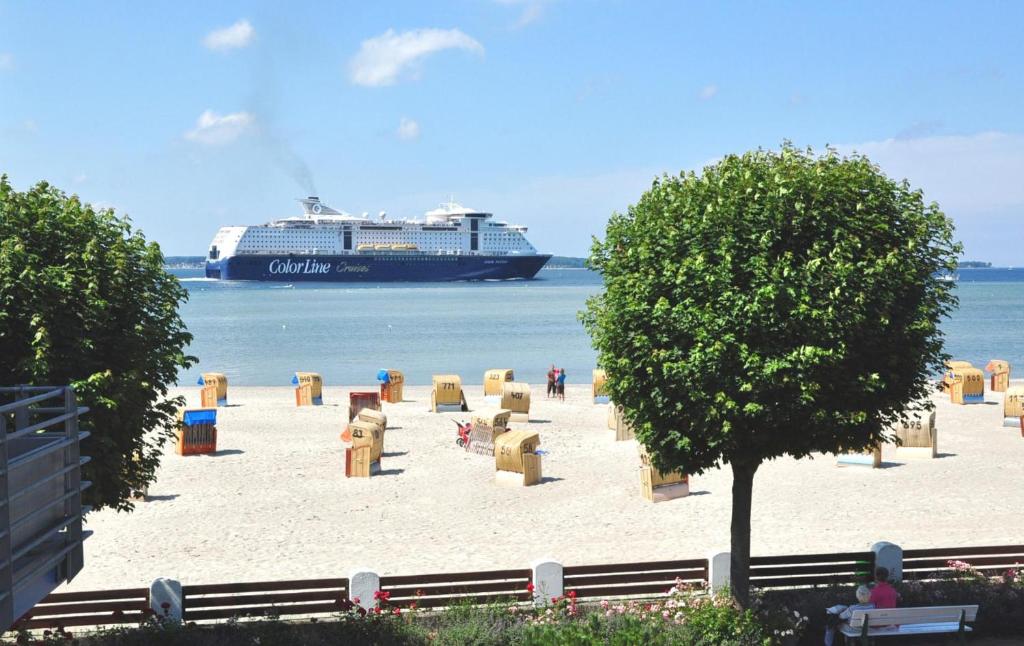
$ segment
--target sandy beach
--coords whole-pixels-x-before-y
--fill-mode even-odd
[[[469,419],[470,413],[429,413],[429,387],[407,387],[404,403],[383,405],[389,421],[380,475],[367,479],[344,477],[342,433],[350,391],[368,388],[325,387],[323,407],[296,408],[290,388],[232,387],[228,407],[218,409],[218,454],[179,457],[170,443],[149,498],[129,514],[107,510],[89,515],[85,568],[65,590],[143,586],[161,575],[188,584],[346,576],[355,567],[369,567],[384,575],[527,567],[533,559],[550,556],[568,565],[700,557],[728,546],[731,475],[727,467],[691,477],[691,496],[653,505],[640,496],[636,442],[617,442],[606,426],[607,406],[591,404],[589,385],[568,386],[566,401],[545,400],[541,386],[534,385],[530,428],[540,433],[545,481],[526,489],[496,486],[493,458],[469,454],[456,447],[455,419]],[[882,469],[837,467],[834,456],[764,463],[755,480],[752,551],[758,555],[866,550],[874,541],[888,540],[909,548],[1003,544],[1024,533],[1024,441],[1019,430],[1002,427],[1002,393],[987,393],[985,405],[955,406],[937,395],[938,460],[897,460],[892,445],[884,448]],[[481,385],[464,387],[471,409],[485,409]],[[176,390],[198,406],[198,388]]]

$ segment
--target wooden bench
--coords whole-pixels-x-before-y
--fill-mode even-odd
[[[870,641],[877,638],[932,634],[958,634],[961,642],[966,643],[966,633],[973,630],[965,624],[975,621],[979,605],[961,605],[956,606],[914,607],[888,609],[854,610],[848,622],[841,625],[838,631],[847,638],[848,643],[867,645]]]

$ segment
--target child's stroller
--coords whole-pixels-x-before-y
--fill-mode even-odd
[[[458,437],[456,440],[457,445],[461,448],[467,448],[469,444],[469,439],[472,428],[472,423],[462,423],[456,420],[451,420],[458,426]]]

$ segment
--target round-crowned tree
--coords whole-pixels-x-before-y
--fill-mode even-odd
[[[187,298],[186,290],[164,270],[161,250],[111,210],[97,210],[43,182],[22,193],[14,190],[5,176],[0,176],[0,357],[0,384],[73,385],[80,403],[91,408],[79,424],[92,435],[83,443],[83,453],[92,459],[83,469],[83,478],[93,482],[82,498],[96,509],[108,506],[130,510],[132,493],[143,490],[154,478],[162,446],[171,433],[180,398],[168,398],[168,385],[176,382],[178,369],[194,362],[184,351],[191,338],[178,314],[177,306]]]
[[[604,241],[595,241],[588,264],[603,275],[605,291],[591,299],[581,316],[608,375],[608,388],[660,470],[694,474],[729,463],[733,474],[731,530],[731,589],[738,602],[748,604],[752,484],[758,465],[772,458],[865,449],[889,438],[891,425],[905,414],[908,404],[924,401],[945,358],[939,322],[957,306],[952,286],[940,276],[955,269],[960,250],[950,219],[907,183],[891,180],[864,156],[842,157],[830,148],[821,156],[786,145],[779,152],[760,150],[727,157],[697,173],[661,178],[625,213],[611,216]]]

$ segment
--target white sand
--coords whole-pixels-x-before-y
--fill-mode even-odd
[[[699,557],[728,546],[731,476],[728,468],[692,477],[690,497],[652,505],[640,496],[636,443],[614,441],[614,432],[606,429],[606,406],[589,403],[589,386],[569,386],[566,402],[547,401],[535,385],[532,417],[544,450],[544,483],[524,489],[495,486],[493,459],[465,453],[456,446],[453,419],[469,415],[428,413],[429,387],[406,388],[406,403],[384,406],[389,419],[382,476],[345,479],[341,440],[349,389],[326,388],[323,407],[296,408],[290,388],[230,388],[231,407],[218,409],[219,455],[180,457],[170,443],[149,499],[130,514],[103,511],[90,515],[85,567],[68,589],[76,590],[148,585],[157,576],[174,577],[186,584],[347,576],[353,567],[365,566],[387,575],[525,567],[538,557],[551,556],[568,565]],[[884,449],[885,468],[837,467],[833,457],[799,460],[781,459],[762,465],[754,482],[753,553],[759,555],[862,550],[883,539],[911,548],[1008,543],[1024,533],[1024,443],[1019,430],[1001,427],[1003,395],[989,392],[987,405],[955,406],[939,399],[937,418],[940,459],[897,462],[891,446]],[[481,386],[465,387],[472,408],[483,408]],[[182,390],[196,406],[199,392],[193,388]]]

